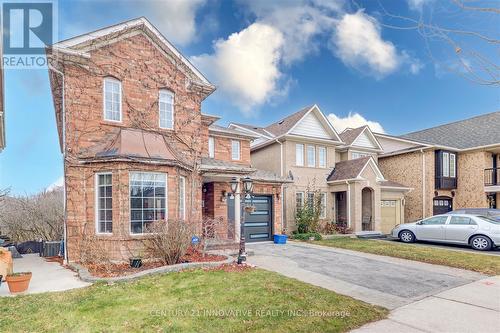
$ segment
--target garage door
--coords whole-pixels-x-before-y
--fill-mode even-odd
[[[252,202],[255,207],[255,211],[252,213],[245,213],[245,238],[247,242],[268,241],[272,239],[272,198],[269,196],[254,196]]]
[[[386,234],[390,233],[394,226],[400,223],[400,207],[399,200],[381,200],[381,229],[382,233],[386,233]]]

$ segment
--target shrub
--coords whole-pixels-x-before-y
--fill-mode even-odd
[[[314,237],[314,240],[321,240],[322,238],[322,237],[319,233],[315,232],[311,232],[307,233],[294,233],[292,236],[293,239],[300,240],[308,240],[312,237]]]
[[[143,241],[144,249],[154,258],[159,259],[163,264],[170,265],[180,263],[181,258],[185,255],[191,243],[191,238],[194,233],[194,229],[193,224],[183,221],[171,220],[173,221],[156,221],[147,227],[148,234]]]

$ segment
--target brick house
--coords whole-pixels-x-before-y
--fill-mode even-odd
[[[321,204],[320,223],[336,221],[346,223],[353,232],[389,232],[395,224],[403,223],[405,218],[403,213],[404,197],[412,188],[387,179],[378,166],[378,157],[383,151],[377,139],[367,126],[346,130],[339,135],[317,105],[313,105],[304,108],[280,120],[265,127],[234,123],[230,124],[229,128],[245,131],[259,137],[251,142],[251,162],[257,167],[293,179],[293,183],[284,189],[284,225],[289,232],[296,229],[295,219],[298,208],[303,207],[304,203],[314,201],[314,195],[320,195]]]
[[[176,219],[191,221],[197,225],[197,233],[201,232],[202,221],[209,218],[220,220],[228,244],[234,244],[239,240],[240,196],[231,197],[228,181],[235,177],[250,176],[254,181],[255,202],[259,213],[247,217],[247,236],[250,241],[270,239],[273,233],[281,232],[281,191],[287,180],[270,172],[253,168],[250,162],[250,141],[256,137],[244,132],[224,128],[214,124],[219,118],[201,113],[201,103],[216,89],[146,18],[139,18],[56,43],[46,50],[50,60],[49,73],[61,149],[64,160],[66,254],[69,261],[78,261],[86,250],[86,239],[91,237],[105,249],[109,258],[115,260],[125,260],[140,244],[139,240],[147,236],[147,226],[157,220]]]
[[[383,173],[392,179],[405,183],[415,189],[406,196],[405,214],[408,220],[412,221],[462,208],[499,208],[500,192],[500,111],[479,116],[399,136],[393,136],[375,133],[385,152],[379,156],[379,166]]]

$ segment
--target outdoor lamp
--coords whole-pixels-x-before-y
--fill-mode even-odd
[[[253,182],[251,178],[247,176],[243,180],[243,184],[244,192],[248,194],[251,193],[252,193],[253,187]]]
[[[230,182],[231,190],[233,194],[235,194],[237,190],[239,181],[238,180],[236,177],[233,177]]]

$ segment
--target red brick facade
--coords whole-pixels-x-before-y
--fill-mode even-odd
[[[167,54],[144,33],[136,31],[118,38],[111,43],[105,43],[88,51],[89,57],[74,58],[60,57],[53,65],[64,74],[64,86],[58,72],[51,70],[50,75],[59,133],[65,155],[64,159],[67,220],[67,252],[69,261],[79,261],[88,246],[87,238],[93,238],[93,244],[103,249],[109,259],[124,260],[131,256],[140,243],[136,240],[147,236],[131,234],[131,212],[129,174],[135,171],[147,171],[167,174],[167,219],[179,219],[179,177],[184,176],[186,180],[185,192],[186,220],[196,224],[201,232],[202,216],[222,217],[227,228],[227,206],[220,199],[221,190],[229,186],[225,183],[210,183],[213,189],[210,194],[202,194],[203,177],[199,170],[202,157],[208,157],[209,121],[201,115],[201,103],[208,93],[193,88],[190,84],[193,75],[181,60]],[[105,160],[94,154],[98,146],[111,140],[119,130],[130,128],[146,131],[162,138],[171,149],[179,163],[129,158],[125,159]],[[96,234],[96,173],[107,172],[112,174],[112,234]],[[121,81],[121,122],[104,121],[103,112],[103,83],[108,76]],[[250,140],[240,138],[241,158],[238,162],[231,159],[231,138],[216,135],[215,158],[247,166],[250,165]],[[174,130],[168,130],[159,128],[159,89],[166,89],[174,93]],[[256,192],[274,194],[279,188],[257,185]],[[280,221],[278,200],[274,200],[276,221]],[[64,91],[64,104],[60,97]],[[202,213],[202,200],[206,202]]]

